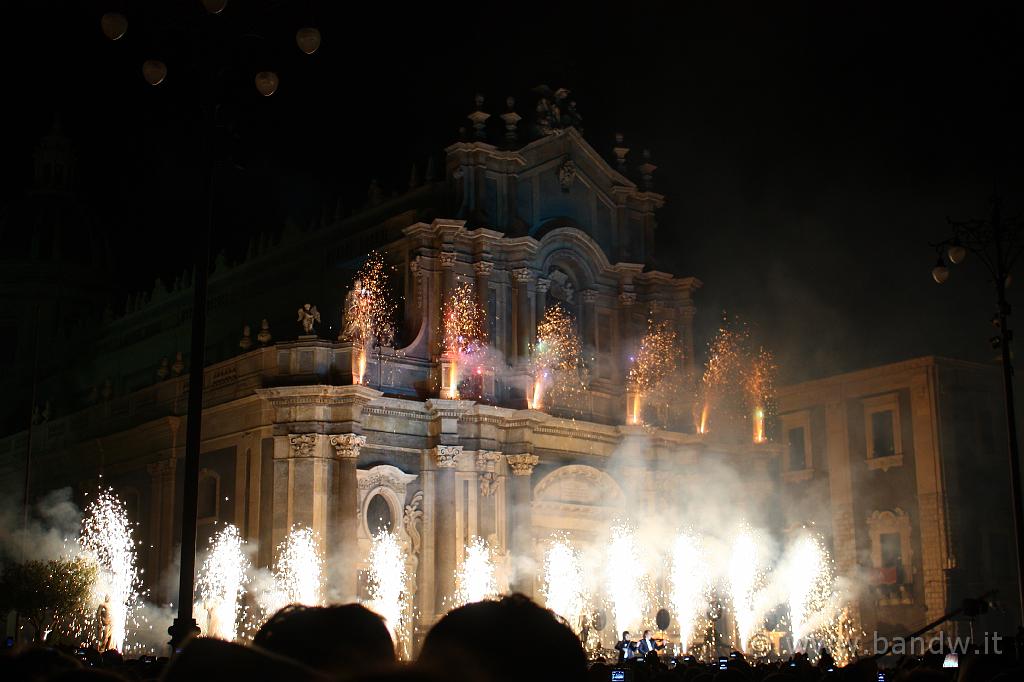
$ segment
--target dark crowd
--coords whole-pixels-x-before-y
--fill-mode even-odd
[[[397,660],[390,634],[379,616],[359,605],[319,607],[288,606],[274,615],[260,629],[249,646],[200,637],[188,642],[173,659],[148,657],[125,660],[118,653],[31,645],[22,649],[10,648],[0,659],[0,680],[43,682],[165,680],[169,682],[243,680],[316,682],[338,680],[433,682],[521,682],[529,680],[555,680],[567,682],[1003,682],[1024,679],[1024,669],[1010,656],[960,655],[956,667],[943,667],[946,656],[905,657],[882,667],[874,658],[864,658],[839,669],[825,651],[813,663],[803,655],[776,662],[750,662],[737,653],[710,663],[687,657],[674,658],[653,652],[630,660],[588,660],[578,637],[554,614],[521,595],[510,595],[502,599],[465,605],[446,614],[428,632],[417,660],[408,664]]]

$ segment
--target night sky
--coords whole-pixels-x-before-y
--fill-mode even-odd
[[[252,234],[280,230],[287,219],[303,224],[340,198],[345,212],[365,204],[368,182],[375,176],[387,191],[406,187],[411,168],[456,139],[478,91],[486,96],[485,110],[501,113],[506,95],[516,95],[524,116],[533,108],[529,89],[541,83],[573,90],[590,144],[607,156],[616,131],[623,132],[635,160],[648,147],[656,164],[655,187],[668,198],[659,220],[660,269],[701,278],[698,325],[702,343],[713,333],[723,309],[742,318],[779,357],[783,381],[797,380],[928,354],[988,361],[994,299],[979,263],[969,260],[940,288],[930,280],[935,255],[928,243],[948,236],[947,218],[985,217],[996,186],[1013,214],[1021,207],[1024,49],[1020,3],[928,3],[902,8],[891,2],[765,3],[690,2],[601,4],[525,3],[368,3],[232,0],[221,17],[207,16],[199,0],[128,2],[25,0],[4,8],[5,139],[0,201],[14,201],[32,186],[32,150],[57,113],[78,152],[78,188],[116,250],[123,290],[151,286],[155,277],[172,278],[189,264],[191,235],[204,218],[198,77],[188,67],[195,29],[262,35],[222,46],[232,48],[226,101],[238,138],[228,146],[235,169],[223,172],[216,212],[216,247],[241,257]],[[296,49],[293,32],[303,24],[317,25],[324,36],[321,51],[309,58]],[[112,9],[128,15],[129,32],[114,44],[100,33],[99,17]],[[257,96],[250,76],[262,67],[278,70],[282,86],[271,99]],[[170,75],[158,89],[142,81],[140,63],[151,55],[167,62]]]

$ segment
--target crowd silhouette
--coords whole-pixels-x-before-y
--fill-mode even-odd
[[[534,680],[568,682],[1001,682],[1024,679],[1024,669],[1011,657],[961,655],[958,668],[943,668],[944,655],[905,657],[888,669],[880,669],[875,658],[864,658],[838,669],[825,651],[813,662],[801,653],[786,660],[753,662],[736,652],[711,664],[688,657],[672,657],[653,651],[631,660],[588,660],[579,639],[562,619],[520,594],[512,594],[501,599],[465,605],[446,614],[427,633],[416,661],[406,663],[396,660],[394,644],[382,618],[357,604],[321,607],[287,606],[265,621],[250,646],[202,637],[189,641],[173,659],[152,657],[125,659],[114,650],[101,654],[91,649],[66,649],[41,645],[10,648],[0,659],[0,680],[33,682],[107,680],[187,682],[225,682],[229,680],[314,682],[342,680],[377,682],[525,682]]]

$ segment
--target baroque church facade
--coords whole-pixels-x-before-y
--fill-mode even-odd
[[[496,549],[503,586],[538,597],[544,541],[557,531],[588,542],[620,514],[656,514],[685,480],[694,482],[703,461],[713,459],[746,472],[745,498],[770,504],[775,446],[742,442],[711,447],[692,427],[692,407],[685,399],[658,419],[667,429],[626,422],[628,358],[652,319],[668,322],[682,344],[683,369],[692,377],[694,300],[700,281],[650,269],[662,196],[650,188],[654,167],[646,156],[635,168],[620,137],[611,160],[598,155],[574,126],[549,115],[522,141],[512,108],[501,116],[500,143],[487,142],[487,117],[478,102],[470,137],[446,148],[443,179],[430,179],[391,199],[378,198],[348,218],[308,231],[287,231],[278,244],[254,243],[245,262],[229,267],[219,259],[210,280],[199,505],[199,548],[222,524],[233,523],[258,549],[258,565],[273,565],[275,548],[294,526],[310,526],[322,540],[330,597],[344,600],[365,597],[365,568],[372,533],[381,527],[397,533],[406,546],[418,631],[422,631],[452,603],[456,570],[472,537],[483,538]],[[172,568],[180,532],[191,293],[188,276],[131,301],[124,315],[105,320],[94,335],[91,358],[41,376],[36,391],[60,407],[31,428],[0,439],[0,477],[11,491],[20,490],[28,462],[31,498],[71,485],[80,504],[99,482],[116,488],[137,528],[147,585],[155,600],[174,601]],[[573,315],[586,360],[584,401],[527,410],[528,362],[540,317],[556,302]],[[353,343],[338,340],[343,300],[355,269],[372,249],[384,255],[398,304],[395,346],[373,349],[359,383]],[[463,283],[471,284],[486,315],[488,344],[500,359],[461,400],[447,387],[441,314],[448,294]],[[293,310],[307,302],[323,310],[322,325],[310,335],[297,328]]]

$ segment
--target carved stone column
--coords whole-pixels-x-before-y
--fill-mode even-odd
[[[443,281],[441,304],[442,316],[445,303],[456,287],[456,278],[455,267],[457,259],[457,255],[455,251],[441,251],[439,255],[439,260],[443,273],[442,277]]]
[[[488,312],[489,282],[489,277],[493,272],[494,266],[493,262],[480,260],[474,263],[473,266],[476,278],[475,282],[477,299],[479,305],[486,316]],[[496,340],[491,338],[491,344],[496,346]]]
[[[462,453],[463,447],[459,445],[438,445],[434,450],[434,463],[437,468],[435,491],[435,517],[436,539],[435,607],[440,613],[454,593],[454,576],[456,568],[456,499],[455,473],[458,456]]]
[[[147,470],[151,478],[150,536],[153,540],[153,547],[148,554],[148,579],[155,585],[162,584],[161,576],[171,564],[173,558],[171,554],[174,546],[175,506],[175,485],[176,459],[170,458],[148,464]],[[168,593],[154,596],[170,600],[177,597]]]
[[[497,534],[497,520],[496,491],[498,484],[497,464],[501,459],[502,453],[495,451],[482,451],[477,452],[476,465],[479,486],[478,521],[479,536],[486,540]]]
[[[506,461],[511,471],[511,524],[509,550],[516,568],[512,581],[512,589],[532,597],[535,570],[524,570],[524,566],[532,566],[535,559],[532,548],[532,473],[539,460],[537,455],[528,454],[506,455]]]
[[[535,287],[535,309],[534,326],[540,323],[546,313],[547,299],[546,295],[549,290],[551,283],[549,279],[543,278],[538,278]],[[534,331],[534,338],[537,332]]]
[[[580,320],[581,339],[585,352],[585,357],[592,357],[596,344],[596,329],[597,325],[596,308],[595,304],[598,296],[598,292],[592,289],[588,289],[581,292],[581,303],[582,301]]]
[[[532,279],[532,272],[527,268],[513,269],[513,278],[516,283],[517,308],[516,323],[516,353],[519,359],[524,361],[528,358],[530,346],[535,332],[535,325],[533,319],[533,305],[530,287],[530,283]]]
[[[361,448],[366,442],[365,436],[349,433],[330,436],[330,443],[336,454],[332,479],[333,503],[331,509],[331,524],[328,531],[329,541],[328,545],[332,553],[340,552],[341,570],[337,572],[337,585],[342,602],[354,601],[357,595],[357,579],[355,565],[358,558],[358,499],[357,462]]]

